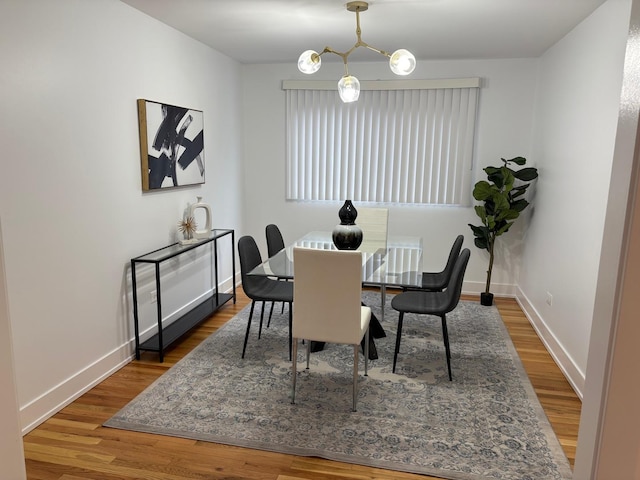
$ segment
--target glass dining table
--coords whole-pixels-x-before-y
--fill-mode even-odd
[[[422,238],[414,236],[388,235],[386,242],[367,242],[365,238],[357,251],[362,252],[362,285],[381,288],[381,320],[384,320],[384,311],[387,287],[420,287],[422,283]],[[295,247],[299,247],[336,250],[332,237],[332,233],[325,231],[313,231],[300,238],[250,271],[249,275],[255,275],[275,277],[282,279],[294,280],[294,270],[293,251]],[[377,316],[372,315],[370,326],[371,330],[370,359],[378,358],[373,339],[386,336]]]
[[[362,284],[382,287],[420,287],[422,283],[422,237],[389,235],[386,244],[382,242],[375,242],[367,243],[366,238],[357,250],[362,252],[363,265]],[[314,231],[305,235],[286,247],[275,255],[269,258],[248,273],[254,275],[277,277],[285,279],[294,279],[293,248],[299,247],[337,250],[332,240],[332,233],[327,231]]]

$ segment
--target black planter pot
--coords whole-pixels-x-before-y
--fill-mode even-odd
[[[493,299],[494,295],[492,293],[482,292],[480,295],[480,301],[481,305],[486,306],[491,306],[493,303]]]

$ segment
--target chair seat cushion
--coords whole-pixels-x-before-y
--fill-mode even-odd
[[[446,287],[448,279],[444,272],[433,273],[429,272],[423,272],[422,277],[422,288],[429,290],[442,290]]]
[[[250,283],[249,288],[244,287],[246,293],[252,300],[261,301],[276,301],[293,302],[293,282],[280,281],[255,275],[256,276],[248,276],[246,283]]]
[[[397,295],[393,298],[391,304],[392,308],[398,311],[409,313],[426,314],[432,314],[437,315],[445,312],[449,302],[446,294],[439,292],[409,291]]]

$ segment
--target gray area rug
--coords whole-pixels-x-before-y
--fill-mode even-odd
[[[370,362],[368,377],[359,376],[358,412],[351,413],[352,347],[329,344],[322,352],[312,354],[310,371],[304,371],[305,348],[299,349],[299,374],[295,405],[290,404],[291,364],[288,360],[287,312],[277,307],[270,327],[257,338],[259,316],[255,314],[245,360],[240,358],[248,314],[248,307],[213,334],[104,424],[109,427],[181,437],[305,456],[314,456],[357,464],[459,480],[498,479],[536,480],[572,478],[569,464],[538,401],[496,308],[463,301],[448,318],[452,355],[453,382],[448,380],[439,318],[406,316],[396,374],[391,373],[397,318],[388,295],[383,324],[387,337],[375,340],[379,358]],[[380,294],[366,291],[363,298],[380,319]]]

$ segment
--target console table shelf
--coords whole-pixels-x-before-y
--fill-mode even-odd
[[[176,243],[131,259],[133,302],[135,334],[135,349],[136,359],[140,359],[140,351],[155,351],[159,353],[160,362],[164,361],[164,353],[167,348],[229,301],[236,302],[236,289],[233,281],[233,293],[220,293],[218,274],[219,267],[218,250],[218,242],[226,237],[230,238],[232,255],[231,261],[233,278],[235,278],[235,237],[234,230],[226,229],[213,229],[209,237],[200,240],[196,243],[184,245]],[[167,326],[162,326],[162,309],[160,273],[160,267],[163,262],[208,244],[213,246],[213,265],[214,279],[213,292],[210,296]],[[155,279],[158,331],[152,336],[144,341],[140,341],[136,268],[140,264],[153,264],[155,268]]]

